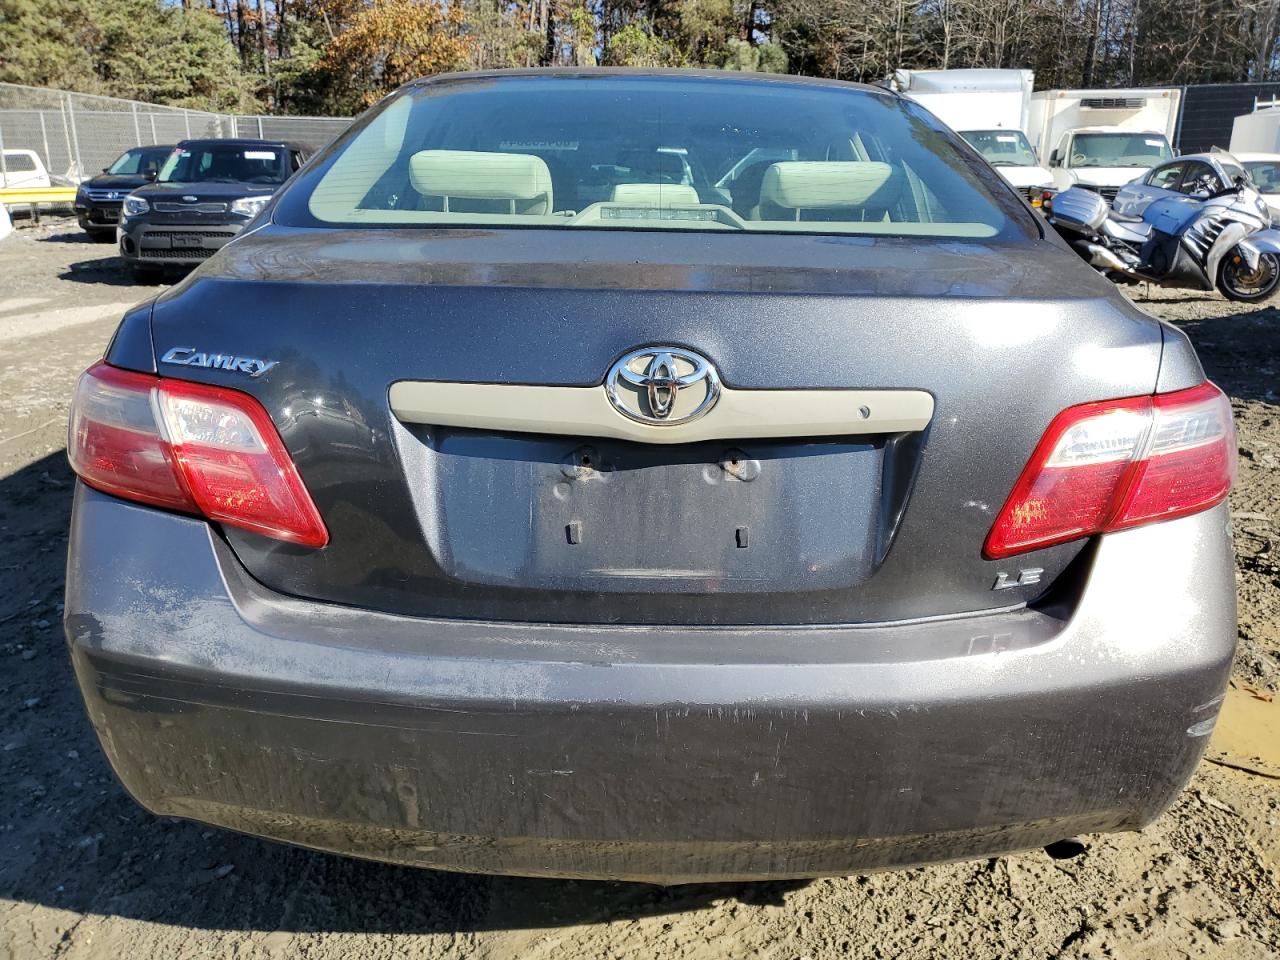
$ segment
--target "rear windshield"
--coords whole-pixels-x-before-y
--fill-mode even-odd
[[[287,193],[276,212],[276,221],[293,225],[401,226],[433,225],[897,234],[971,238],[1036,235],[1029,217],[995,175],[965,156],[953,135],[913,104],[890,94],[789,83],[714,78],[616,77],[516,77],[431,82],[395,97],[357,127]]]
[[[10,153],[6,152],[3,156],[4,163],[6,168],[9,172],[31,172],[37,169],[34,159],[30,155],[23,153]]]
[[[1038,162],[1035,154],[1025,136],[1020,130],[1001,130],[962,131],[960,135],[968,142],[994,166],[1036,166]]]
[[[172,152],[172,148],[137,148],[128,151],[120,156],[107,170],[107,174],[120,175],[135,175],[159,171]]]
[[[173,151],[159,173],[158,182],[194,183],[205,182],[238,182],[270,185],[283,183],[290,175],[286,149],[279,147],[252,145],[208,144],[183,146]]]
[[[1072,141],[1070,167],[1133,167],[1146,168],[1172,158],[1172,151],[1166,139],[1158,134],[1093,133],[1089,134],[1077,134]]]

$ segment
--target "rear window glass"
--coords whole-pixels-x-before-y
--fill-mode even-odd
[[[3,157],[6,169],[10,172],[31,172],[37,169],[34,159],[29,154],[15,153],[5,153]]]
[[[278,147],[251,145],[218,144],[183,146],[173,151],[159,173],[158,182],[196,183],[201,182],[239,182],[255,184],[280,184],[286,180],[290,172],[285,150]]]
[[[355,129],[284,197],[275,220],[292,225],[334,224],[363,226],[468,225],[925,235],[970,238],[1036,234],[1028,215],[991,172],[969,160],[952,135],[913,104],[892,95],[792,83],[668,77],[525,77],[431,82],[396,97]]]

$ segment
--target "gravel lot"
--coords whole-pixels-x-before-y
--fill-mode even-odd
[[[1196,343],[1211,376],[1232,395],[1240,433],[1241,477],[1232,501],[1239,566],[1241,647],[1233,686],[1207,761],[1173,809],[1141,835],[1090,837],[1084,855],[1059,862],[1038,851],[994,860],[822,881],[659,888],[635,885],[462,876],[376,865],[293,849],[142,812],[123,792],[105,765],[75,692],[59,624],[71,477],[64,456],[66,411],[75,375],[100,354],[124,307],[156,292],[126,280],[110,246],[90,242],[67,220],[47,220],[0,243],[0,957],[296,958],[485,957],[555,958],[662,957],[1143,958],[1255,958],[1280,956],[1280,698],[1280,681],[1280,310],[1241,311],[1213,294],[1130,291],[1143,308],[1180,323]]]

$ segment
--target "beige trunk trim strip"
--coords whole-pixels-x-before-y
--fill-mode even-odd
[[[630,420],[612,407],[603,386],[573,387],[441,382],[400,381],[390,387],[390,407],[402,422],[493,431],[614,438],[647,443],[670,444],[729,439],[840,436],[920,431],[930,422],[934,408],[933,396],[921,390],[736,390],[724,387],[716,405],[698,420],[673,426],[649,425]]]

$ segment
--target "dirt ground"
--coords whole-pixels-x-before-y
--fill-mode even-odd
[[[0,958],[373,958],[461,956],[487,958],[828,958],[1255,958],[1280,956],[1280,696],[1280,632],[1280,310],[1240,310],[1215,295],[1130,291],[1143,308],[1179,323],[1195,341],[1210,375],[1232,395],[1240,434],[1241,476],[1232,500],[1239,568],[1241,645],[1232,691],[1206,761],[1176,805],[1144,833],[1088,838],[1085,854],[1059,862],[1038,851],[992,860],[806,883],[707,885],[666,889],[635,885],[463,876],[365,863],[286,847],[145,813],[124,794],[103,761],[75,690],[59,624],[71,478],[65,459],[65,418],[75,375],[100,354],[123,308],[156,292],[126,280],[109,245],[93,244],[64,219],[21,229],[0,244]]]

